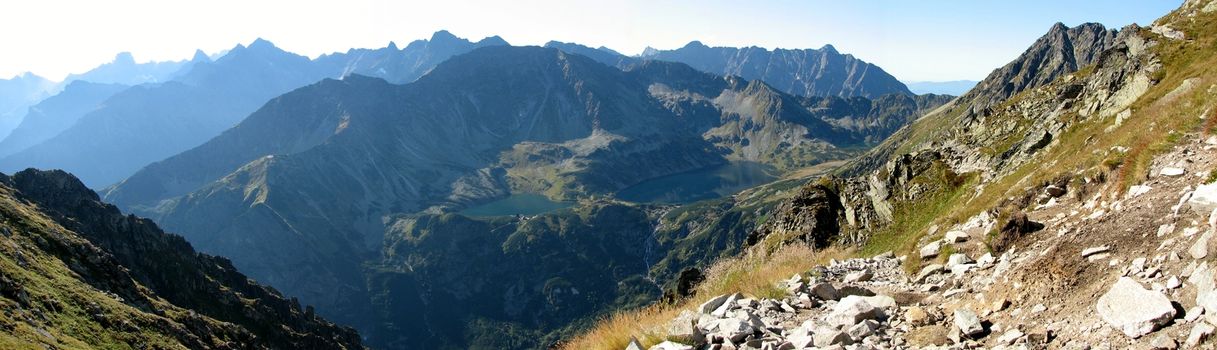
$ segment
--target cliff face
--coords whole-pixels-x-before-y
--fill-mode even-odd
[[[122,214],[116,207],[100,202],[98,196],[69,174],[59,171],[28,170],[0,178],[0,212],[4,217],[0,267],[0,307],[6,310],[1,318],[11,332],[5,332],[0,343],[12,345],[41,343],[57,347],[105,347],[110,346],[210,348],[309,348],[362,349],[359,337],[353,330],[335,325],[314,315],[311,308],[302,309],[299,303],[252,281],[234,269],[228,260],[197,253],[179,236],[164,233],[148,220]]]
[[[982,113],[986,110],[1024,90],[1048,84],[1062,76],[1071,73],[1096,62],[1099,58],[1102,52],[1118,44],[1124,40],[1116,29],[1106,29],[1103,25],[1096,23],[1088,23],[1070,28],[1058,22],[1043,36],[1036,41],[1015,60],[993,72],[962,97],[960,101],[968,101],[972,106],[972,113]]]

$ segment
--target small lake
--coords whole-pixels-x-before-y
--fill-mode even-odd
[[[727,164],[651,179],[619,191],[615,196],[623,200],[644,203],[664,203],[679,204],[728,196],[745,189],[777,180],[779,175],[774,167],[756,162],[733,162]]]
[[[534,215],[565,208],[572,206],[573,202],[559,202],[553,201],[541,195],[535,194],[514,194],[507,197],[491,202],[476,206],[458,212],[464,216],[477,217],[519,215]]]

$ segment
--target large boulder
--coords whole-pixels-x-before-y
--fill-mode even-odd
[[[1199,185],[1187,202],[1195,212],[1203,214],[1209,213],[1216,209],[1217,209],[1217,183],[1212,184]]]
[[[1120,277],[1110,290],[1099,298],[1096,307],[1099,316],[1110,325],[1132,338],[1138,338],[1154,331],[1168,323],[1175,315],[1176,311],[1167,297],[1161,293],[1145,289],[1142,285],[1128,277]]]

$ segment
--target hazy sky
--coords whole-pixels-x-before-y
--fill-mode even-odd
[[[132,51],[137,61],[185,59],[199,48],[211,54],[263,36],[285,50],[311,56],[358,47],[382,47],[392,40],[402,45],[442,29],[473,40],[498,34],[514,45],[539,45],[549,40],[570,41],[592,46],[603,45],[627,54],[637,54],[646,46],[670,50],[695,39],[712,46],[759,46],[769,48],[818,48],[826,44],[880,66],[903,81],[979,79],[1013,58],[1057,21],[1070,25],[1093,21],[1118,28],[1133,22],[1144,25],[1182,4],[1182,0],[1096,0],[1092,1],[1028,0],[985,1],[955,0],[796,1],[792,0],[737,1],[715,0],[685,1],[641,0],[586,1],[558,0],[478,1],[424,1],[350,0],[339,1],[221,0],[195,1],[157,0],[42,0],[34,1],[2,1],[0,11],[0,77],[8,77],[27,70],[56,80],[111,60],[117,52]]]

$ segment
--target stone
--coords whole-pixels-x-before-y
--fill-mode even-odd
[[[996,262],[996,257],[993,256],[992,253],[987,252],[977,260],[977,268],[986,268],[992,265]]]
[[[1215,209],[1217,209],[1217,183],[1209,184],[1200,185],[1193,191],[1191,196],[1187,200],[1187,204],[1191,206],[1192,209],[1201,214],[1210,213]]]
[[[697,330],[695,323],[698,318],[698,314],[689,310],[684,310],[675,318],[669,322],[668,329],[668,335],[675,338],[691,340],[698,343],[703,338],[703,334]]]
[[[810,294],[813,295],[822,300],[836,300],[840,298],[839,294],[837,290],[832,284],[825,282],[821,282],[812,285],[809,289]]]
[[[921,248],[919,252],[919,256],[923,259],[926,259],[934,257],[938,255],[941,248],[941,241],[934,241]]]
[[[1194,347],[1198,345],[1214,332],[1215,328],[1211,325],[1204,322],[1200,322],[1195,324],[1191,330],[1185,343],[1189,347]]]
[[[1186,171],[1184,169],[1175,167],[1165,167],[1159,171],[1159,175],[1164,176],[1171,177],[1175,177],[1183,175]]]
[[[725,317],[727,313],[732,309],[738,307],[735,302],[739,299],[743,297],[741,293],[734,293],[729,296],[721,305],[712,312],[710,314],[716,317]]]
[[[1096,305],[1099,317],[1113,327],[1131,338],[1138,338],[1154,331],[1166,324],[1173,318],[1176,312],[1169,299],[1161,293],[1145,289],[1142,285],[1128,277],[1120,277],[1110,290],[1100,297]]]
[[[626,350],[642,350],[644,349],[640,342],[635,338],[633,337],[632,336],[628,344],[625,349]]]
[[[1169,277],[1165,285],[1166,289],[1174,289],[1179,288],[1182,284],[1181,280],[1177,277],[1176,276],[1173,276]]]
[[[932,264],[925,267],[919,272],[917,276],[913,281],[917,283],[921,283],[925,281],[929,276],[940,273],[944,270],[944,266],[940,264]]]
[[[1144,185],[1134,185],[1129,188],[1125,198],[1133,198],[1147,193],[1152,190],[1152,187]]]
[[[834,306],[829,314],[824,317],[825,321],[836,326],[851,326],[864,320],[879,318],[883,316],[883,312],[866,301],[865,297],[857,296],[849,296],[842,299]]]
[[[975,312],[964,308],[959,308],[954,311],[954,324],[961,334],[972,338],[984,332],[983,325]]]
[[[1082,250],[1081,255],[1084,258],[1094,255],[1108,252],[1112,249],[1108,246],[1099,246],[1097,247],[1092,247]]]
[[[958,276],[962,276],[963,275],[972,269],[976,267],[976,264],[961,264],[955,265],[950,267],[951,274]]]
[[[733,342],[740,342],[749,335],[755,333],[756,329],[747,321],[735,318],[720,319],[714,322],[709,329],[718,335]]]
[[[1188,322],[1193,322],[1199,319],[1203,316],[1205,312],[1205,308],[1201,306],[1194,306],[1186,311],[1185,314],[1184,320]]]
[[[894,298],[884,295],[875,295],[873,296],[861,296],[868,304],[882,310],[894,310],[898,308],[898,305]]]
[[[868,270],[864,269],[864,270],[852,272],[848,274],[844,277],[843,281],[847,283],[852,283],[865,282],[870,280],[874,275]]]
[[[833,330],[825,330],[821,331],[814,332],[814,346],[822,348],[828,347],[834,345],[848,345],[852,344],[852,339],[844,332]]]
[[[731,296],[725,294],[724,295],[720,295],[710,299],[699,306],[698,312],[705,314],[709,314],[721,306]]]
[[[1200,236],[1194,244],[1188,250],[1189,254],[1195,259],[1202,259],[1206,257],[1209,251],[1209,244],[1213,237],[1213,230],[1210,229]]]
[[[928,313],[925,309],[919,306],[911,306],[904,312],[904,321],[913,326],[922,326],[932,322]]]
[[[1013,328],[1006,331],[1000,336],[996,340],[998,344],[1005,345],[1011,345],[1015,343],[1018,339],[1022,338],[1025,334],[1017,328]]]
[[[791,336],[787,337],[788,342],[793,345],[795,349],[802,349],[814,346],[814,337],[809,334],[796,334]]]
[[[859,342],[875,333],[879,326],[879,322],[872,320],[865,320],[848,328],[846,332],[854,341]]]
[[[949,269],[955,266],[965,264],[969,264],[974,261],[965,254],[961,253],[954,253],[949,256],[946,266]]]
[[[949,231],[944,235],[944,241],[948,243],[959,243],[967,241],[969,238],[969,234],[964,231],[955,230]]]
[[[1166,334],[1159,334],[1152,339],[1149,344],[1149,348],[1152,350],[1173,350],[1177,348],[1177,344],[1176,341]]]
[[[1067,192],[1065,188],[1058,186],[1054,185],[1050,185],[1045,188],[1045,193],[1051,197],[1055,198],[1063,196]]]
[[[796,293],[800,292],[804,290],[806,286],[803,282],[799,281],[789,282],[786,285],[786,291],[789,293]]]
[[[665,341],[649,348],[648,350],[691,350],[695,349],[692,346],[671,341]]]
[[[992,307],[992,311],[995,312],[1003,311],[1004,310],[1011,305],[1010,301],[1004,298],[999,299],[994,301]]]

